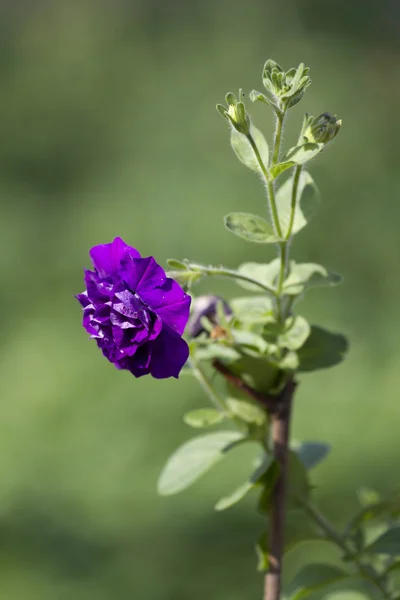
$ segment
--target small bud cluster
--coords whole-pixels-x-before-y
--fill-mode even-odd
[[[228,119],[233,127],[241,134],[248,135],[250,131],[250,119],[243,101],[244,94],[240,88],[239,93],[239,101],[233,92],[226,95],[226,101],[228,105],[228,108],[220,104],[217,105],[217,109],[223,117]]]
[[[264,86],[273,97],[276,104],[280,110],[284,110],[297,104],[301,99],[307,87],[311,84],[311,80],[309,76],[309,68],[302,63],[297,68],[292,68],[286,72],[274,61],[270,59],[264,64],[263,75],[263,82]]]
[[[324,113],[316,117],[308,117],[305,127],[304,134],[303,134],[307,141],[313,143],[321,143],[326,144],[335,138],[342,126],[342,121],[335,116],[328,113]]]

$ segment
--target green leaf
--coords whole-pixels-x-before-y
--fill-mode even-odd
[[[321,144],[307,142],[307,143],[291,148],[287,153],[284,158],[284,162],[290,161],[302,165],[309,161],[317,155],[323,148],[325,144],[319,143]]]
[[[293,318],[291,316],[288,321],[290,320],[289,326],[283,333],[278,336],[278,346],[291,350],[297,350],[302,347],[310,334],[311,328],[309,324],[303,316],[297,316]]]
[[[280,468],[279,463],[274,459],[270,464],[267,470],[260,481],[262,485],[262,490],[259,498],[258,505],[258,510],[263,514],[269,514],[270,508],[270,503],[271,495],[273,491],[280,472]]]
[[[381,497],[379,493],[375,490],[371,488],[363,487],[357,490],[357,495],[359,502],[363,507],[367,507],[379,504],[381,501]]]
[[[247,423],[254,423],[257,425],[261,425],[265,422],[266,418],[266,414],[264,410],[259,406],[249,401],[239,400],[230,396],[226,401],[226,405],[231,413]]]
[[[315,214],[319,204],[319,192],[310,174],[304,171],[300,175],[297,193],[297,198],[295,214],[293,223],[292,234],[295,234],[305,227]],[[288,178],[277,190],[276,197],[277,208],[282,231],[286,233],[289,227],[291,215],[292,189],[293,185],[292,178]]]
[[[195,352],[196,360],[200,361],[204,360],[221,359],[228,363],[236,361],[240,358],[240,353],[233,348],[221,343],[214,343],[204,346],[195,348]]]
[[[326,458],[330,451],[330,445],[322,442],[317,442],[309,441],[311,442],[292,443],[292,447],[304,465],[307,470],[313,469],[321,462]]]
[[[288,489],[289,493],[288,504],[288,508],[297,508],[298,504],[295,500],[290,498],[290,495],[299,497],[305,500],[309,497],[310,485],[306,468],[297,453],[292,450],[289,450],[288,461]]]
[[[269,566],[269,560],[268,539],[268,535],[266,532],[261,535],[256,544],[255,549],[257,556],[258,560],[257,561],[257,572],[263,572],[267,570]]]
[[[175,269],[182,270],[187,270],[187,265],[185,262],[177,260],[178,259],[168,259],[167,262],[167,264],[171,267]]]
[[[233,493],[220,499],[215,506],[215,510],[221,511],[231,507],[245,497],[250,490],[258,485],[260,480],[268,469],[271,462],[271,457],[265,457],[263,461],[258,466],[247,481],[236,489]]]
[[[285,162],[279,163],[271,167],[269,172],[271,177],[273,180],[277,178],[280,174],[296,165],[297,163],[293,161],[287,161]]]
[[[331,286],[339,284],[342,280],[342,277],[338,274],[330,271],[320,265],[312,263],[296,263],[292,260],[290,267],[290,273],[284,283],[283,290],[285,294],[292,295],[298,295],[304,291],[307,288],[315,286]]]
[[[299,366],[299,360],[297,352],[293,351],[289,351],[277,362],[277,366],[281,369],[287,371],[296,371]]]
[[[229,302],[234,314],[238,319],[240,321],[244,323],[262,323],[270,320],[273,309],[273,302],[271,298],[267,296],[248,296],[235,298]]]
[[[230,139],[233,150],[241,162],[246,166],[256,172],[260,172],[260,166],[252,147],[246,135],[237,131],[236,129],[232,128],[231,131],[231,139]],[[250,133],[259,151],[263,163],[267,168],[269,157],[269,151],[268,144],[261,131],[253,126],[251,126]]]
[[[280,263],[279,259],[274,259],[269,263],[247,262],[240,265],[238,269],[238,272],[257,281],[266,286],[273,288],[276,286],[276,280],[278,276],[280,267]],[[259,286],[243,280],[238,280],[236,283],[245,289],[260,293],[265,293]]]
[[[288,553],[301,544],[318,540],[322,540],[324,539],[315,524],[309,519],[304,518],[304,513],[296,510],[288,510],[286,516],[284,540],[285,544],[284,549],[286,555]]]
[[[335,334],[317,326],[311,326],[311,333],[304,344],[298,352],[299,360],[299,371],[307,372],[330,367],[338,364],[343,361],[348,350],[348,343],[345,337],[340,334]]]
[[[196,437],[190,440],[177,449],[168,460],[162,472],[158,482],[158,493],[161,495],[170,495],[181,491],[187,488],[205,473],[225,456],[227,452],[245,440],[243,433],[236,431],[221,431]]]
[[[250,350],[252,354],[256,353],[255,354],[263,356],[267,353],[269,346],[265,339],[259,335],[250,331],[238,330],[232,330],[232,333],[234,340],[236,346],[240,346],[240,350],[243,351]]]
[[[227,229],[239,237],[248,241],[256,243],[275,243],[281,240],[279,239],[274,232],[273,226],[263,218],[253,214],[240,212],[227,214],[224,218],[224,223]]]
[[[400,526],[395,526],[385,532],[381,535],[365,548],[365,552],[376,554],[383,554],[393,556],[400,556]]]
[[[191,411],[185,414],[183,418],[184,422],[190,426],[194,428],[206,428],[216,424],[222,421],[224,417],[223,413],[213,408],[205,408]]]
[[[300,600],[305,598],[313,592],[332,584],[351,577],[348,573],[337,567],[332,565],[320,563],[307,565],[300,570],[294,578],[289,587],[289,600]]]

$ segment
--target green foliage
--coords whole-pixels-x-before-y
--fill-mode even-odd
[[[171,456],[167,462],[160,476],[158,483],[158,491],[160,495],[169,495],[177,493],[185,489],[191,485],[200,477],[225,456],[225,454],[244,440],[243,434],[238,431],[219,431],[221,432],[211,433],[193,438],[178,448]]]
[[[201,409],[197,409],[189,412],[184,415],[183,419],[185,423],[194,428],[206,428],[214,425],[222,421],[224,417],[223,413],[215,409],[211,408],[205,408]]]
[[[258,405],[254,402],[239,400],[236,398],[228,397],[226,400],[226,404],[229,411],[235,416],[239,417],[243,421],[247,423],[253,423],[259,426],[263,425],[266,420],[266,414],[264,410]]]
[[[293,443],[292,446],[298,456],[307,470],[313,469],[325,459],[328,455],[330,451],[330,447],[328,443],[308,441],[308,442]]]
[[[227,229],[239,237],[248,241],[258,243],[275,243],[280,240],[275,234],[273,226],[266,220],[256,215],[240,212],[227,214],[224,219],[224,223]]]
[[[312,263],[296,263],[295,261],[291,261],[288,277],[284,281],[283,289],[286,294],[296,296],[302,294],[307,288],[318,286],[331,286],[338,285],[342,280],[341,276],[328,270],[324,267],[320,265]]]
[[[300,176],[297,191],[297,203],[295,208],[293,221],[292,234],[296,234],[305,227],[310,220],[314,217],[319,205],[319,192],[309,172],[303,171]],[[279,218],[283,232],[287,232],[292,219],[292,201],[293,191],[292,187],[293,183],[291,179],[287,179],[277,190],[276,197]]]
[[[383,554],[393,556],[400,556],[400,525],[391,528],[386,531],[372,542],[365,548],[365,552],[375,554]]]
[[[271,496],[273,492],[276,482],[280,473],[280,468],[279,463],[275,460],[271,461],[269,466],[262,478],[261,482],[262,484],[262,490],[258,502],[258,509],[260,513],[265,514],[269,514],[271,505]]]
[[[296,316],[294,317],[288,317],[284,325],[283,331],[278,336],[277,341],[279,348],[286,348],[290,350],[299,350],[305,343],[310,334],[311,330],[310,326],[304,317],[300,316]]]
[[[272,289],[276,287],[276,283],[279,272],[280,264],[278,259],[275,259],[268,263],[246,262],[241,264],[238,268],[238,272],[247,276],[259,282],[272,288]],[[238,284],[245,289],[256,292],[261,292],[260,287],[248,282],[238,280]]]
[[[241,162],[250,169],[256,172],[260,172],[260,166],[257,158],[247,136],[242,133],[239,133],[236,129],[232,128],[230,142],[235,153]],[[264,165],[268,165],[269,155],[269,149],[268,144],[260,130],[253,126],[251,126],[249,134],[250,134],[256,144],[260,157]]]
[[[300,571],[299,571],[291,583],[288,590],[289,600],[300,600],[308,596],[312,593],[338,582],[351,577],[347,572],[333,565],[318,563],[304,566]]]
[[[254,488],[262,484],[263,480],[271,465],[272,459],[270,456],[264,456],[262,461],[248,479],[231,494],[220,499],[215,506],[215,510],[220,511],[225,510],[236,504],[247,495],[248,492]]]
[[[348,349],[348,344],[346,339],[343,335],[332,333],[318,326],[312,326],[310,334],[305,343],[298,352],[299,362],[299,371],[306,372],[334,366],[338,364],[343,360]]]
[[[323,148],[325,144],[319,143],[310,143],[308,142],[291,148],[284,157],[283,163],[292,162],[298,165],[303,165],[313,159]]]

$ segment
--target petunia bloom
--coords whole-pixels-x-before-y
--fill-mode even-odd
[[[84,310],[83,325],[91,337],[95,339],[104,356],[118,368],[129,370],[136,378],[148,374],[158,379],[178,376],[189,355],[188,345],[181,337],[188,321],[191,299],[173,279],[167,277],[163,269],[158,265],[153,257],[142,258],[139,252],[117,237],[112,243],[95,246],[89,251],[95,271],[85,270],[86,291],[76,296]]]

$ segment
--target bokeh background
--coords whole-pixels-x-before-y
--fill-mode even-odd
[[[90,246],[110,241],[117,235],[162,263],[170,256],[235,267],[240,261],[272,259],[273,250],[244,243],[223,230],[222,216],[231,210],[262,212],[265,203],[259,180],[236,159],[229,147],[227,127],[213,107],[228,91],[261,89],[261,69],[269,56],[288,68],[302,61],[311,67],[313,83],[302,102],[292,110],[284,139],[288,146],[296,139],[303,112],[336,112],[345,123],[339,137],[311,167],[324,199],[318,216],[293,247],[299,260],[319,262],[345,275],[341,288],[313,291],[302,304],[303,313],[315,322],[348,334],[352,347],[347,361],[340,367],[303,378],[297,394],[293,433],[299,439],[329,440],[335,451],[315,473],[317,500],[339,525],[356,509],[356,488],[365,483],[384,492],[398,484],[400,349],[399,218],[399,6],[397,0],[279,1],[178,0],[0,1],[0,189],[1,358],[0,371],[0,598],[7,600],[201,600],[240,600],[260,597],[263,578],[255,573],[254,541],[263,529],[263,519],[254,515],[254,495],[220,516],[212,512],[215,501],[235,487],[249,469],[249,456],[238,451],[184,494],[166,499],[156,497],[156,480],[167,455],[193,433],[180,420],[184,411],[204,405],[205,399],[189,376],[178,381],[136,380],[106,362],[82,329],[80,307],[72,296],[83,289],[82,271]],[[272,118],[266,106],[251,108],[256,124],[271,136]],[[288,560],[288,577],[298,563],[326,549],[308,546]],[[201,290],[215,289],[228,297],[236,292],[235,285],[209,281]]]

